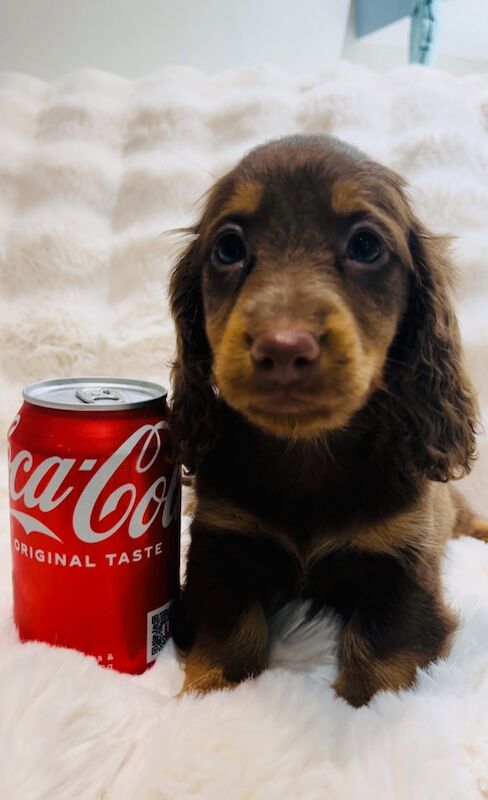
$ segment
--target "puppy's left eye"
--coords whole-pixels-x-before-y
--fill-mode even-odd
[[[245,245],[240,231],[236,228],[225,231],[219,236],[212,249],[212,261],[216,267],[222,269],[240,266],[245,260],[247,255]]]
[[[383,253],[383,248],[382,243],[378,236],[373,232],[368,230],[361,230],[354,233],[347,246],[345,254],[346,258],[356,262],[367,264],[372,264],[378,260]]]

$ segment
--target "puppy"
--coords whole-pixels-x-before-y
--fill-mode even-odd
[[[310,616],[326,608],[334,609],[342,622],[336,692],[355,707],[367,703],[377,691],[412,686],[418,668],[448,653],[457,622],[441,595],[440,562],[447,537],[464,533],[485,537],[488,528],[476,519],[447,482],[465,475],[474,463],[477,404],[464,370],[458,328],[450,297],[452,275],[444,240],[428,232],[410,210],[401,177],[338,140],[326,135],[299,135],[271,141],[253,150],[211,188],[201,220],[191,230],[191,241],[172,273],[169,291],[179,347],[172,373],[172,421],[176,456],[194,476],[196,499],[184,590],[173,608],[172,629],[176,644],[185,654],[185,691],[204,692],[233,685],[266,669],[269,649],[268,616],[292,598],[310,599]]]

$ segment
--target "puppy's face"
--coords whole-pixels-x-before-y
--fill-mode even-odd
[[[199,227],[198,258],[201,266],[206,333],[212,351],[214,381],[226,402],[262,428],[282,437],[310,437],[327,430],[344,426],[380,384],[387,353],[407,303],[411,259],[408,244],[408,211],[396,175],[331,139],[329,148],[315,146],[311,136],[307,146],[293,146],[294,138],[262,146],[248,156],[215,186]]]

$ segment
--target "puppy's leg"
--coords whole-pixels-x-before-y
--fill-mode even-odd
[[[375,693],[381,690],[398,690],[413,685],[417,669],[447,654],[457,625],[454,614],[445,606],[442,599],[438,564],[433,553],[431,565],[422,567],[412,562],[413,555],[409,554],[408,563],[385,558],[381,568],[366,569],[361,579],[356,606],[345,623],[340,644],[340,671],[335,683],[336,692],[352,705],[357,707],[367,703]]]
[[[235,624],[224,639],[207,629],[198,636],[195,644],[187,655],[185,662],[185,680],[182,693],[191,692],[203,693],[218,689],[233,687],[246,678],[259,674],[267,666],[268,634],[268,625],[261,605],[257,601],[247,605],[242,611]]]
[[[453,487],[449,486],[451,499],[454,505],[456,516],[452,537],[457,538],[464,535],[479,539],[488,543],[488,521],[478,516],[472,511],[463,495],[458,490]]]
[[[340,648],[340,671],[334,685],[336,692],[356,708],[367,704],[378,691],[385,690],[396,691],[414,686],[417,668],[425,667],[431,662],[448,654],[450,636],[449,629],[450,623],[446,620],[439,625],[439,620],[435,624],[446,627],[446,632],[439,635],[438,645],[429,654],[401,649],[400,642],[398,651],[387,656],[375,653],[374,641],[365,635],[356,621],[348,623],[344,630]],[[451,629],[455,629],[455,623],[451,621]]]
[[[259,582],[255,567],[247,551],[245,538],[219,533],[214,534],[200,530],[193,530],[188,559],[186,583],[182,598],[180,618],[185,617],[187,629],[183,635],[181,629],[175,638],[176,643],[186,640],[190,647],[185,659],[185,680],[182,693],[194,691],[201,693],[233,686],[248,677],[259,674],[267,665],[269,636],[268,624],[259,597]]]

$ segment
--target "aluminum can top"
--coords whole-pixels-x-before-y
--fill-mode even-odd
[[[147,403],[165,399],[168,390],[158,384],[130,379],[106,378],[71,378],[65,379],[46,380],[32,384],[23,389],[23,398],[27,403],[50,408],[74,411],[108,411],[125,410],[140,407]]]

